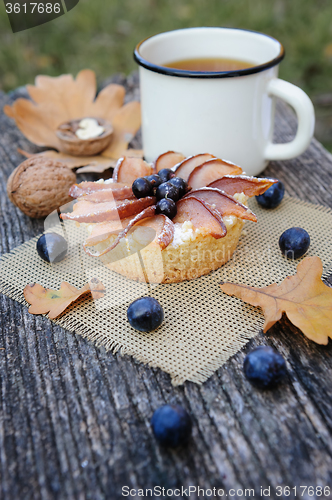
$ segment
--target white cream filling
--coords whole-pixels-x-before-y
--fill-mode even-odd
[[[83,118],[79,123],[79,127],[75,133],[78,138],[84,140],[95,138],[101,135],[105,130],[105,128],[99,125],[97,120],[92,118]]]
[[[183,223],[174,223],[174,234],[173,239],[170,245],[175,248],[176,248],[185,243],[189,241],[193,241],[196,237],[198,230],[194,228],[194,227],[191,221],[186,221]]]
[[[95,181],[95,183],[102,184],[111,184],[113,183],[113,179],[111,177],[110,179],[104,180],[105,179],[100,179],[97,181]]]

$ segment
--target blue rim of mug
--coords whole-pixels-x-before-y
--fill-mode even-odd
[[[159,35],[154,35],[146,38],[137,44],[133,53],[134,59],[139,65],[149,70],[163,75],[188,78],[224,78],[244,76],[258,73],[277,65],[281,62],[285,55],[285,50],[282,44],[278,40],[271,36],[257,31],[238,28],[210,27],[203,27],[208,29],[235,30],[256,34],[270,39],[278,43],[280,47],[280,52],[276,57],[263,64],[252,66],[252,67],[239,70],[226,71],[222,72],[207,72],[183,70],[157,65],[146,60],[140,55],[139,50],[143,43],[152,38]],[[198,28],[185,28],[187,29],[173,30],[173,32],[194,29]],[[162,34],[171,32],[163,32]]]

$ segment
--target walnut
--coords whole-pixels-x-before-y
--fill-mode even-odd
[[[40,218],[45,217],[62,205],[72,200],[68,193],[69,189],[76,181],[76,176],[70,169],[60,162],[44,158],[38,155],[34,155],[22,163],[13,171],[8,180],[7,185],[7,193],[10,200],[24,213],[30,217],[35,218]]]
[[[87,118],[83,119],[78,119],[69,121],[59,126],[56,132],[56,134],[61,144],[61,150],[68,154],[75,156],[91,156],[96,155],[105,149],[111,142],[113,134],[113,128],[109,122],[100,118]],[[95,132],[99,128],[101,133],[96,136],[90,136],[87,134],[85,138],[77,136],[77,132],[82,128],[82,132],[86,128],[85,132],[88,132],[87,127],[92,125],[92,132]]]

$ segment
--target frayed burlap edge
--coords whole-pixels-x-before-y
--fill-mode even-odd
[[[118,352],[135,357],[139,361],[153,367],[158,367],[169,373],[175,386],[181,384],[187,380],[200,384],[206,380],[221,366],[261,330],[264,320],[260,309],[245,304],[238,299],[229,297],[221,292],[216,292],[216,283],[226,280],[232,281],[232,269],[242,274],[246,266],[247,273],[243,281],[256,286],[272,283],[271,279],[265,280],[266,263],[254,273],[247,261],[241,262],[237,255],[237,261],[228,263],[221,269],[177,288],[169,288],[177,285],[161,285],[152,291],[151,295],[164,298],[165,303],[174,296],[174,292],[187,297],[191,296],[191,289],[199,297],[211,297],[210,289],[215,288],[210,310],[226,307],[228,315],[237,315],[236,321],[227,323],[228,327],[226,334],[222,332],[210,334],[194,317],[192,323],[187,322],[187,331],[176,331],[176,326],[165,324],[162,330],[158,329],[152,337],[140,337],[128,327],[125,312],[127,305],[122,303],[116,311],[114,326],[119,325],[128,332],[126,338],[121,339],[121,332],[113,335],[86,323],[87,308],[94,301],[81,299],[74,303],[55,323],[91,341],[97,346],[102,346],[113,353]],[[323,278],[327,278],[332,272],[332,245],[327,237],[332,227],[332,211],[328,207],[320,206],[292,198],[286,197],[281,207],[272,211],[263,210],[255,203],[251,208],[256,212],[259,221],[256,232],[246,225],[248,234],[243,236],[242,247],[248,248],[252,245],[257,245],[264,238],[273,246],[262,230],[262,226],[274,226],[277,231],[287,217],[291,220],[294,210],[298,208],[303,220],[311,224],[311,233],[316,227],[316,234],[311,236],[314,242],[321,233],[323,237],[313,249],[315,254],[321,257],[324,265]],[[48,265],[35,258],[36,237],[2,256],[0,262],[3,270],[11,270],[10,277],[6,279],[6,273],[1,272],[0,291],[9,297],[27,306],[22,290],[27,282],[18,281],[19,275],[13,280],[15,264],[20,259],[32,260],[32,267],[38,268],[40,276],[48,277],[41,285],[52,287],[53,283],[68,281],[77,286],[82,286],[86,281],[86,275],[81,272],[75,275],[67,272],[63,274],[49,270]],[[196,328],[200,329],[202,347],[212,342],[212,349],[208,347],[195,363],[189,363],[183,368],[181,360],[176,360],[183,354],[183,346],[177,347],[172,340],[186,339],[189,343],[184,347],[198,352],[199,342],[191,345],[188,331]],[[282,273],[277,265],[271,274],[278,283],[287,275],[294,274],[298,261],[291,263],[285,261],[273,247],[271,262],[277,259],[282,268]],[[157,345],[158,357],[150,348],[160,332],[171,338],[171,343],[165,348],[164,344]],[[223,334],[225,343],[219,347],[219,352],[214,352],[213,344],[219,341]],[[199,300],[195,300],[198,308],[196,313],[199,317]],[[94,311],[95,317],[106,313]],[[202,323],[210,315],[205,312]],[[136,335],[136,344],[130,341]],[[239,244],[239,254],[244,250]],[[300,225],[296,219],[293,225]],[[179,310],[179,318],[184,311]],[[194,352],[188,351],[189,357]],[[284,223],[289,226],[288,219]],[[227,337],[232,336],[232,342]],[[169,359],[165,361],[166,353]]]

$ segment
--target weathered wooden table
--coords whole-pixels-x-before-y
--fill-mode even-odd
[[[122,499],[122,487],[126,486],[136,490],[137,496],[143,494],[137,490],[158,487],[174,490],[174,496],[190,486],[223,489],[225,497],[240,498],[332,498],[332,344],[320,346],[309,341],[285,319],[274,326],[267,335],[260,334],[201,386],[189,382],[178,388],[172,387],[169,376],[157,369],[151,369],[126,356],[108,354],[82,339],[53,324],[43,317],[30,315],[26,308],[0,294],[1,308],[0,368],[1,386],[0,434],[0,499],[5,500],[94,499]],[[11,172],[23,159],[17,152],[17,146],[27,149],[31,147],[10,120],[1,113],[0,124],[1,253],[5,253],[43,231],[43,221],[29,219],[10,203],[6,194],[6,181]],[[332,156],[314,139],[307,153],[294,160],[271,164],[264,173],[283,180],[288,193],[302,199],[332,207]],[[263,392],[255,389],[243,378],[242,365],[246,352],[260,344],[268,344],[276,347],[286,358],[289,371],[288,380],[277,389]],[[191,413],[193,421],[193,438],[187,447],[173,451],[160,448],[153,437],[149,422],[153,411],[165,402],[181,404]],[[289,140],[294,133],[296,123],[289,109],[278,107],[275,137],[281,141]],[[320,495],[300,486],[331,486],[331,495]],[[126,82],[131,96],[137,92],[137,82],[132,79]],[[13,98],[0,93],[0,108]],[[261,490],[271,487],[270,494],[262,497]],[[199,495],[191,491],[191,499]],[[151,496],[158,499],[158,490]]]

